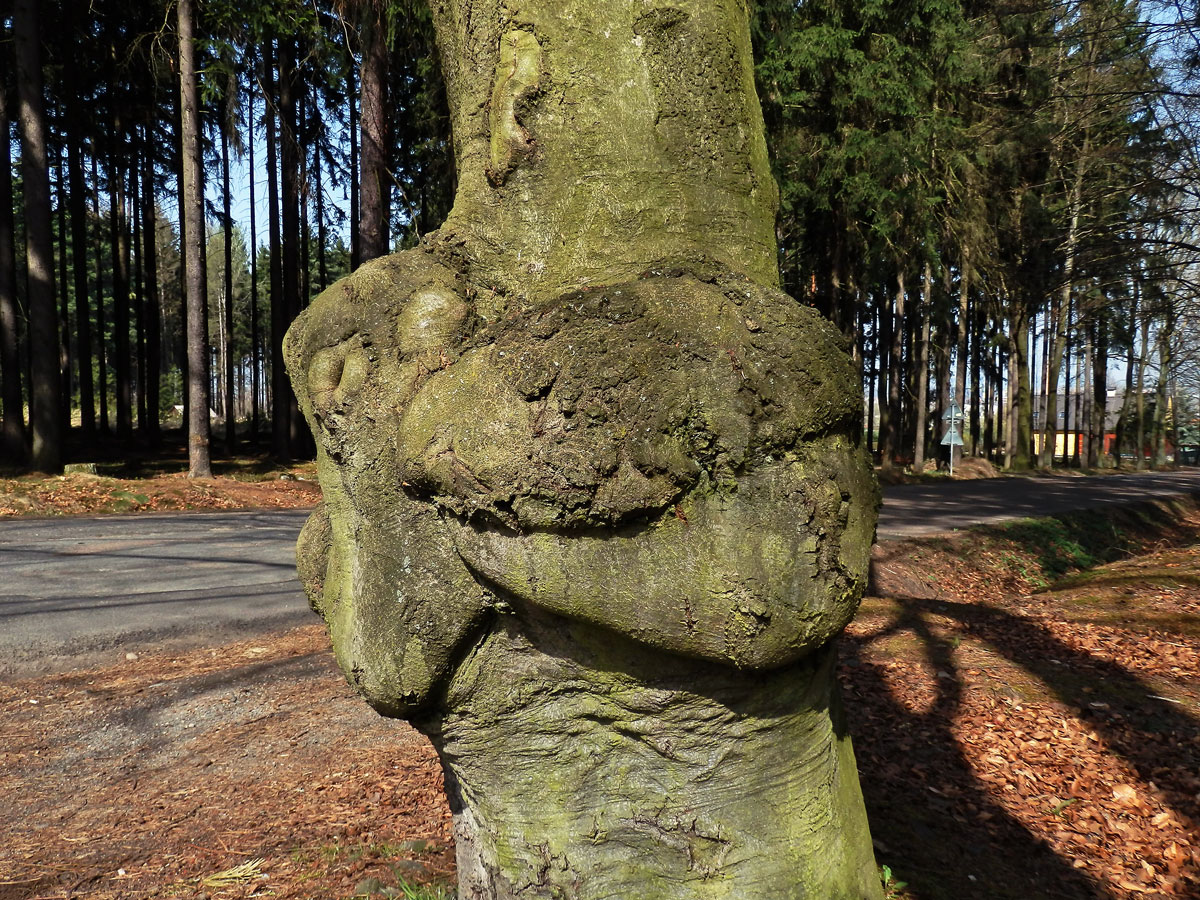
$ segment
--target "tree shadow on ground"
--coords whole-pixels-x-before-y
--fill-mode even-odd
[[[881,861],[910,883],[913,896],[926,900],[985,898],[992,900],[1079,900],[1114,897],[1107,887],[1086,875],[996,802],[973,769],[952,726],[964,706],[965,682],[954,661],[957,641],[933,626],[932,617],[946,618],[1043,683],[1046,690],[1097,731],[1110,751],[1132,765],[1144,782],[1153,781],[1166,794],[1167,806],[1183,821],[1198,819],[1193,772],[1200,770],[1200,722],[1155,695],[1155,689],[1122,667],[1062,643],[1040,623],[985,604],[899,597],[899,610],[887,627],[866,637],[842,639],[842,676],[867,806]],[[908,710],[893,697],[886,676],[886,661],[878,662],[869,645],[904,632],[917,636],[929,667],[937,674],[934,700],[923,713]]]

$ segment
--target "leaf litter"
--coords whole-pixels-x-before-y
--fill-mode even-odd
[[[1081,579],[1050,572],[1032,546],[992,532],[880,546],[875,587],[842,642],[840,676],[879,862],[890,876],[889,896],[909,900],[1200,897],[1200,657],[1196,626],[1200,608],[1200,516],[1193,511],[1171,523],[1172,540],[1142,536]],[[364,885],[451,884],[454,878],[451,824],[436,756],[426,740],[406,724],[379,718],[356,697],[337,671],[322,626],[313,625],[266,637],[183,653],[145,652],[118,664],[0,684],[0,816],[6,824],[0,847],[0,900],[195,898],[350,898]]]

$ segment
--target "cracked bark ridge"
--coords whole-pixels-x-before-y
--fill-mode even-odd
[[[853,614],[863,588],[879,496],[857,436],[858,390],[847,352],[832,326],[776,290],[771,227],[774,201],[751,76],[746,11],[740,0],[529,2],[434,1],[462,173],[455,208],[445,226],[416,249],[371,262],[321,295],[289,331],[284,353],[303,410],[317,439],[324,503],[303,531],[298,549],[302,579],[348,677],[382,714],[412,718],[439,750],[456,819],[461,897],[874,898],[880,896],[853,759],[834,688],[832,642]]]

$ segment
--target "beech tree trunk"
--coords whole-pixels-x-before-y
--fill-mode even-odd
[[[440,752],[455,823],[461,900],[652,898],[656,900],[875,900],[882,895],[835,677],[835,639],[855,609],[864,584],[879,495],[861,441],[861,388],[844,340],[828,321],[778,291],[774,184],[769,173],[744,0],[683,0],[662,7],[635,0],[433,0],[451,111],[460,186],[447,222],[415,249],[369,263],[318,297],[288,333],[288,369],[315,437],[325,504],[304,527],[297,558],[313,606],[327,618],[339,664],[381,713],[411,718]]]

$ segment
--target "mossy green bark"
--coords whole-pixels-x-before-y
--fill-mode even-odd
[[[776,290],[772,227],[774,200],[751,77],[746,11],[740,0],[434,1],[454,120],[461,186],[451,219],[417,249],[372,262],[321,295],[289,331],[284,351],[302,408],[316,436],[324,503],[301,534],[299,571],[348,677],[381,713],[412,718],[439,747],[456,816],[462,898],[874,898],[880,896],[857,780],[832,677],[833,641],[854,612],[863,588],[879,497],[856,428],[861,405],[847,351],[831,325]]]
[[[872,860],[853,755],[836,698],[831,646],[781,670],[733,676],[724,668],[687,660],[665,665],[660,654],[604,631],[531,612],[504,615],[449,686],[449,713],[438,718],[430,735],[448,767],[459,841],[460,897],[528,897],[646,898],[652,900],[851,900],[878,896],[879,882]]]
[[[778,284],[774,216],[778,192],[769,170],[761,113],[754,90],[745,0],[676,0],[670,4],[634,0],[539,0],[535,2],[432,0],[444,62],[460,179],[456,202],[441,238],[460,253],[476,283],[539,302],[591,284],[628,280],[655,262],[691,263],[704,256],[769,286]]]

